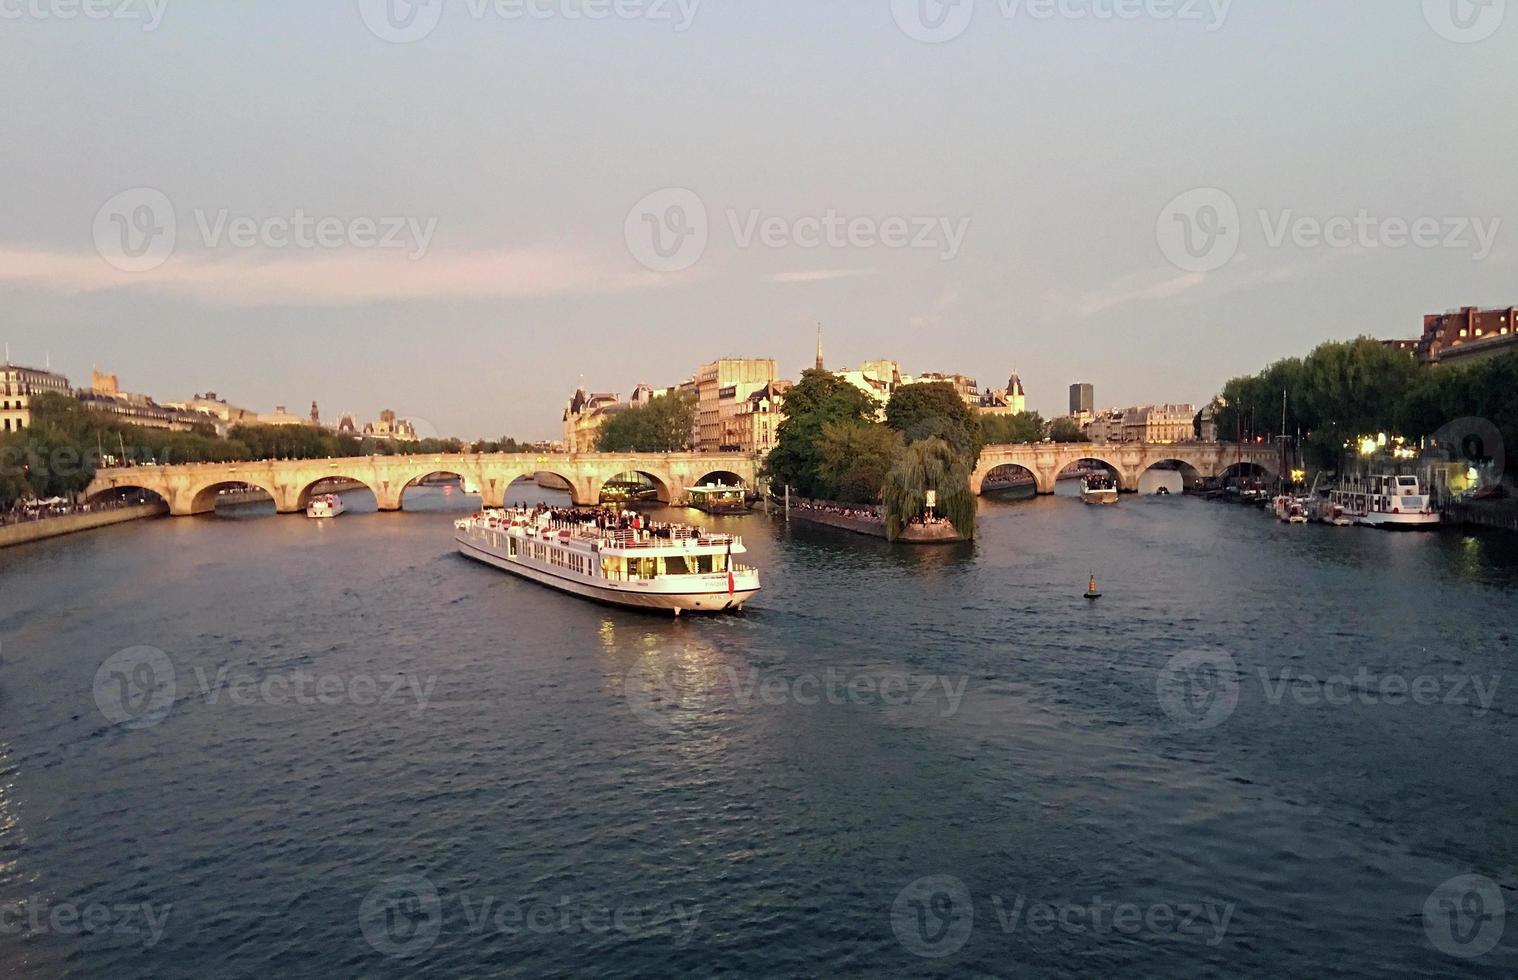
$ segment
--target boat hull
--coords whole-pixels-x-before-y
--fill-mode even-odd
[[[1404,514],[1373,513],[1358,517],[1357,523],[1364,526],[1388,530],[1409,530],[1416,531],[1437,530],[1440,526],[1440,517],[1437,513],[1429,514],[1420,513]]]
[[[479,562],[533,581],[556,590],[602,603],[643,610],[706,613],[738,612],[759,590],[759,586],[743,587],[752,574],[739,572],[734,580],[739,586],[730,593],[726,590],[701,592],[664,591],[658,583],[622,582],[613,587],[575,576],[562,575],[552,570],[502,556],[462,533],[455,536],[460,553]]]

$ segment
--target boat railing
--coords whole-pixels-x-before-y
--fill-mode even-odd
[[[655,535],[647,538],[642,538],[642,532],[629,530],[618,531],[599,537],[600,547],[605,548],[625,549],[629,550],[680,547],[703,547],[732,545],[739,548],[742,544],[742,538],[734,535],[703,535],[677,532],[671,537]]]

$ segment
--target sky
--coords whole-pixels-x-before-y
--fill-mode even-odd
[[[819,322],[831,368],[894,357],[908,373],[964,373],[999,388],[1015,368],[1035,410],[1061,415],[1071,382],[1093,382],[1100,406],[1206,401],[1229,379],[1333,338],[1417,336],[1424,313],[1518,302],[1518,107],[1512,72],[1518,17],[1502,0],[646,0],[0,0],[0,175],[0,335],[17,364],[50,364],[84,385],[95,365],[163,401],[212,390],[242,407],[374,416],[389,407],[430,434],[554,439],[573,388],[629,393],[637,383],[676,384],[717,356],[775,357],[785,378],[811,365]]]

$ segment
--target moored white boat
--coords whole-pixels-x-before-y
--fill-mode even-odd
[[[1308,511],[1309,502],[1307,497],[1291,494],[1281,494],[1273,498],[1271,506],[1272,512],[1280,521],[1295,524],[1304,524],[1309,522]]]
[[[739,611],[760,589],[758,570],[735,562],[734,557],[747,552],[739,536],[706,533],[685,525],[663,525],[652,528],[599,527],[594,515],[574,511],[569,519],[555,520],[550,512],[521,509],[509,511],[485,511],[455,522],[457,548],[465,556],[573,595],[632,608],[700,612]]]
[[[1430,496],[1424,493],[1418,476],[1377,474],[1379,475],[1345,477],[1329,495],[1331,503],[1342,510],[1342,516],[1361,525],[1393,530],[1424,530],[1438,528],[1441,518]]]
[[[327,494],[312,498],[307,507],[306,514],[307,518],[320,519],[334,518],[345,512],[345,505],[340,495],[334,494]]]

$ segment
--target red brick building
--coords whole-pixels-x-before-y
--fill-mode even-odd
[[[1476,307],[1465,307],[1456,311],[1425,315],[1423,335],[1415,340],[1395,340],[1386,342],[1388,346],[1407,351],[1422,364],[1445,363],[1488,357],[1518,350],[1518,310],[1513,307],[1484,310]]]

